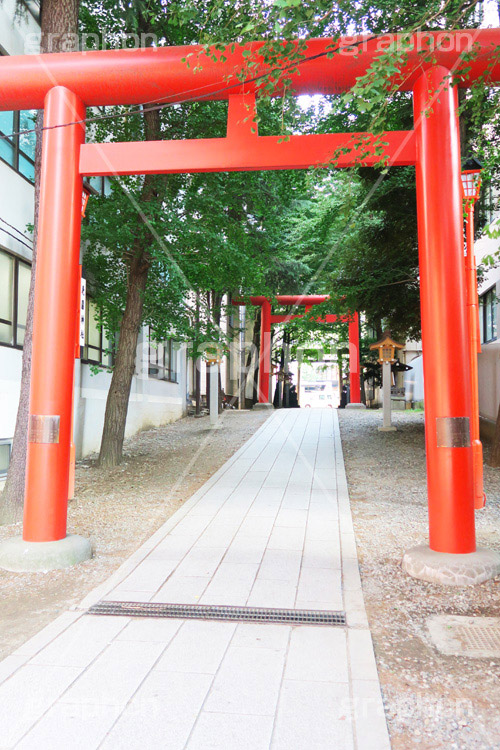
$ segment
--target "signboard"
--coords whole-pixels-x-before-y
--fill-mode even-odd
[[[82,348],[85,344],[85,328],[86,318],[85,314],[86,306],[86,280],[83,278],[81,278],[81,293],[80,297],[79,318],[79,342]]]

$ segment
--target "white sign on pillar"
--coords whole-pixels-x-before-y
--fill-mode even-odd
[[[85,346],[85,334],[86,312],[86,280],[83,278],[81,278],[81,291],[79,313],[79,341],[81,347]]]

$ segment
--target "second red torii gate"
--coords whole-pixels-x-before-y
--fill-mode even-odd
[[[329,295],[277,295],[271,298],[264,296],[253,296],[249,298],[252,305],[261,306],[261,325],[259,359],[258,403],[263,404],[270,403],[271,372],[271,324],[276,323],[284,323],[296,318],[302,318],[303,314],[284,314],[276,315],[272,313],[272,301],[282,305],[304,306],[306,315],[313,306],[323,303],[329,299]],[[334,323],[340,321],[349,324],[349,363],[350,403],[361,406],[360,379],[359,326],[359,317],[358,312],[343,315],[327,314],[322,318],[314,319],[320,323]],[[245,300],[234,299],[231,304],[238,305],[245,305]]]

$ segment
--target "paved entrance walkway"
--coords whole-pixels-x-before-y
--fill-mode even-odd
[[[363,601],[336,412],[330,409],[277,411],[221,469],[103,585],[84,600],[78,609],[67,612],[0,664],[0,747],[45,750],[93,749],[240,750],[387,750],[389,744],[374,656]],[[115,600],[346,610],[347,627],[259,624],[87,615],[86,608],[102,599]]]

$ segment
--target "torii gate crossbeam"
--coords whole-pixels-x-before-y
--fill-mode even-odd
[[[384,159],[385,165],[414,164],[416,169],[422,329],[424,364],[430,555],[423,566],[418,555],[405,565],[412,574],[423,577],[446,556],[450,563],[475,552],[474,479],[470,428],[471,412],[471,376],[463,244],[463,229],[457,86],[468,87],[483,76],[492,87],[500,84],[500,29],[474,29],[458,31],[421,32],[405,38],[401,67],[387,82],[402,90],[413,91],[414,129],[405,133],[361,134],[365,147],[352,134],[296,135],[288,141],[273,136],[261,137],[250,128],[258,82],[246,83],[237,77],[248,54],[255,54],[252,76],[269,71],[259,53],[261,42],[226,50],[225,61],[213,62],[197,47],[124,50],[40,55],[0,58],[0,110],[45,108],[34,319],[31,390],[23,538],[30,544],[65,539],[69,473],[72,379],[78,300],[78,265],[82,179],[83,174],[133,174],[148,171],[169,172],[280,169],[330,165],[335,148],[334,166],[368,165]],[[191,99],[229,99],[227,138],[200,143],[164,142],[132,144],[84,144],[86,106],[182,101]],[[330,94],[348,90],[397,39],[397,34],[382,37],[308,40],[306,58],[288,78],[295,93]],[[484,580],[500,567],[499,560],[490,558],[474,580]],[[188,54],[201,55],[201,70],[194,74],[184,60]]]

